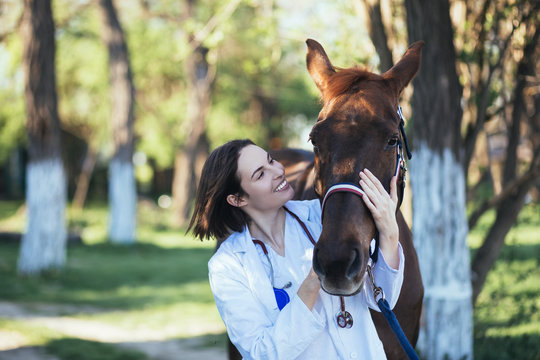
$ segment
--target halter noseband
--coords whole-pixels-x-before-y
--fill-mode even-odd
[[[406,171],[407,170],[403,154],[403,149],[402,142],[404,144],[408,159],[411,159],[412,155],[410,151],[404,127],[404,118],[403,118],[401,106],[398,105],[397,112],[400,118],[400,122],[399,126],[401,138],[398,143],[397,150],[397,155],[396,168],[394,173],[395,177],[399,176],[400,170]],[[340,192],[345,192],[354,194],[360,197],[362,197],[365,193],[359,185],[351,183],[338,183],[331,186],[327,191],[323,199],[321,207],[321,223],[324,216],[325,205],[329,197],[334,194]],[[379,246],[378,231],[376,231],[375,238],[375,248],[370,255],[373,262],[377,262],[377,251]]]

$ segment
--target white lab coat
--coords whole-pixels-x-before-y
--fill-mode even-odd
[[[289,241],[299,241],[309,256],[295,258],[299,271],[304,273],[288,290],[291,300],[281,311],[278,309],[268,271],[247,227],[241,232],[235,233],[227,238],[209,262],[209,280],[218,310],[225,324],[229,337],[245,359],[343,359],[347,358],[374,359],[385,359],[384,351],[370,316],[368,306],[378,311],[378,307],[373,299],[371,286],[366,285],[360,293],[351,297],[345,297],[346,309],[353,315],[354,325],[349,329],[339,328],[336,323],[336,315],[340,308],[339,297],[329,295],[321,290],[314,308],[310,311],[296,293],[299,287],[311,268],[312,245],[296,220],[287,214],[285,240],[285,249]],[[381,252],[373,270],[376,283],[383,288],[387,300],[392,308],[397,301],[403,280],[404,259],[403,252],[399,246],[400,265],[398,270],[392,269],[387,265]],[[319,199],[308,201],[290,201],[285,205],[306,224],[314,239],[318,239],[321,232],[321,209]]]

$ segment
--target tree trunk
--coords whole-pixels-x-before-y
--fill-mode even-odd
[[[95,165],[97,157],[97,153],[88,145],[87,153],[86,154],[80,174],[77,181],[76,189],[73,200],[73,208],[76,209],[81,210],[84,206],[88,192],[89,185],[90,181]]]
[[[206,134],[206,116],[210,106],[212,89],[215,75],[213,67],[209,65],[207,58],[208,49],[198,46],[186,60],[186,71],[189,81],[189,100],[186,115],[186,121],[189,125],[189,129],[183,149],[179,149],[176,155],[173,185],[174,221],[176,225],[183,225],[189,218],[198,180],[200,175],[200,159],[208,156],[209,146]]]
[[[385,27],[382,18],[380,0],[362,0],[363,3],[366,10],[366,20],[369,34],[380,60],[379,68],[381,73],[386,71],[394,65],[393,60],[392,53],[389,47]]]
[[[472,359],[472,311],[469,251],[466,242],[468,232],[466,214],[466,185],[463,168],[464,154],[462,148],[461,127],[462,111],[460,105],[462,90],[459,84],[455,64],[455,54],[448,0],[405,0],[409,41],[425,40],[422,66],[414,82],[412,126],[415,147],[413,158],[410,163],[413,198],[413,234],[425,288],[423,321],[417,347],[425,359]]]
[[[538,163],[540,156],[540,142],[536,139],[540,138],[540,115],[539,102],[532,100],[535,104],[535,113],[530,122],[531,138],[534,149],[533,156],[529,171],[532,176],[522,178],[522,182],[518,180],[518,146],[522,139],[521,135],[522,121],[526,107],[525,96],[528,79],[535,79],[540,37],[540,29],[536,23],[536,28],[525,47],[518,67],[516,88],[515,86],[512,116],[512,123],[508,133],[508,146],[503,174],[503,188],[509,187],[516,182],[515,189],[507,194],[497,207],[497,216],[481,246],[476,254],[472,264],[473,280],[473,302],[477,299],[487,277],[488,272],[492,268],[502,249],[506,235],[514,224],[524,204],[525,197],[531,188],[535,185]]]
[[[18,272],[24,274],[35,274],[47,269],[63,267],[66,259],[66,241],[67,233],[65,221],[66,182],[61,153],[59,116],[58,118],[55,73],[55,32],[50,0],[25,0],[22,29],[23,45],[23,65],[25,76],[25,92],[27,115],[27,129],[29,148],[29,161],[27,167],[26,197],[28,221],[27,230],[23,237],[18,264]]]
[[[133,131],[134,116],[133,112],[134,104],[134,89],[127,47],[123,30],[117,16],[112,0],[99,0],[99,6],[103,24],[102,37],[108,48],[112,106],[112,115],[111,119],[115,152],[109,168],[109,204],[110,208],[109,223],[109,237],[113,243],[133,243],[135,240],[137,197],[132,159],[134,146]]]

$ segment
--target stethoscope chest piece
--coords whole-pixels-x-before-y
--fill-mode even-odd
[[[289,303],[290,302],[290,298],[287,292],[283,289],[275,288],[274,286],[273,290],[274,290],[275,297],[279,310],[281,311],[285,305]]]
[[[350,329],[353,325],[353,319],[351,314],[347,311],[339,311],[336,315],[336,317],[337,323],[340,328],[345,328]]]

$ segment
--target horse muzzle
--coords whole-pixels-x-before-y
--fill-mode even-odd
[[[341,260],[337,257],[330,261],[328,256],[324,256],[324,252],[320,248],[321,243],[318,243],[313,256],[313,269],[320,279],[322,289],[329,294],[339,296],[351,296],[359,293],[362,289],[365,278],[367,266],[367,259],[356,249],[347,253]]]

